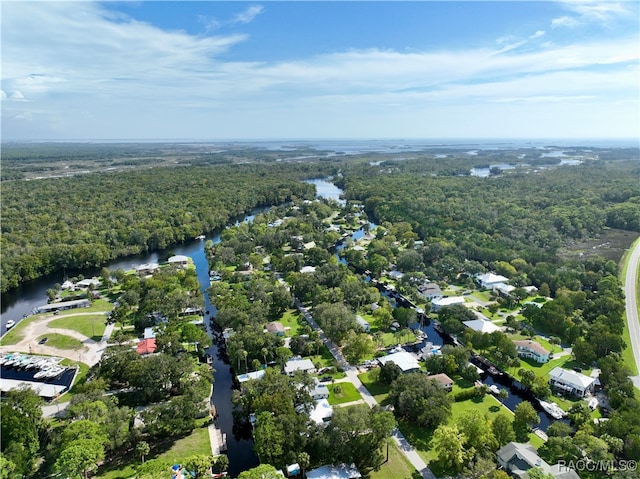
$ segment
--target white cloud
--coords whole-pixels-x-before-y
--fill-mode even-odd
[[[183,32],[166,31],[124,16],[115,16],[92,3],[10,2],[3,4],[2,87],[5,92],[18,91],[31,101],[3,102],[3,115],[10,103],[12,114],[3,122],[3,130],[14,135],[25,135],[23,125],[13,124],[11,119],[32,118],[38,129],[32,130],[31,136],[61,135],[68,138],[93,138],[101,134],[105,137],[357,136],[354,124],[366,126],[383,134],[384,127],[395,132],[397,128],[400,137],[418,134],[409,123],[418,122],[424,112],[439,111],[446,126],[455,132],[465,109],[479,117],[496,108],[547,106],[554,111],[573,105],[583,113],[589,109],[603,116],[610,108],[601,106],[608,100],[632,105],[617,107],[625,112],[602,120],[602,126],[620,133],[637,130],[638,121],[627,111],[637,107],[637,37],[599,38],[560,47],[545,41],[545,50],[532,40],[546,35],[539,29],[525,40],[504,36],[497,52],[492,48],[476,46],[448,51],[347,50],[293,61],[243,62],[225,60],[225,53],[247,37],[239,35],[193,36]],[[515,110],[506,111],[504,120],[495,117],[496,127],[510,128]],[[589,115],[585,114],[580,125],[593,129],[595,126],[586,124]],[[558,119],[575,118],[567,109]],[[399,129],[404,125],[408,132],[403,136]],[[387,110],[393,110],[393,115],[385,116]],[[527,50],[518,48],[528,42]]]
[[[237,14],[234,18],[234,23],[240,23],[244,24],[252,22],[257,16],[263,12],[264,7],[260,5],[252,5],[242,12]]]
[[[198,15],[198,19],[199,23],[203,24],[206,32],[209,33],[214,31],[218,29],[222,26],[222,23],[214,17],[203,15]]]
[[[572,28],[591,23],[608,23],[617,18],[634,15],[638,14],[630,7],[633,2],[616,0],[560,0],[560,4],[575,15],[563,16],[553,19],[551,24],[553,28],[562,27],[567,27]]]

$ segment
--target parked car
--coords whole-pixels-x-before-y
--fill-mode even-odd
[[[38,342],[38,344],[42,345],[46,343],[48,341],[48,337],[45,337],[41,338]]]

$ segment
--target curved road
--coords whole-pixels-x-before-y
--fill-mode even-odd
[[[638,316],[638,303],[636,281],[640,259],[640,241],[636,241],[634,249],[630,251],[630,254],[625,279],[625,284],[624,288],[626,299],[626,308],[627,322],[630,334],[631,341],[631,345],[635,359],[637,369],[639,374],[630,378],[636,387],[640,389],[640,324]]]

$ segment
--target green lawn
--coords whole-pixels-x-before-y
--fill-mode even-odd
[[[36,339],[39,340],[46,336],[48,339],[46,345],[60,349],[73,350],[82,350],[84,347],[82,342],[76,339],[66,335],[57,333],[46,334]]]
[[[283,316],[276,321],[281,323],[285,329],[285,335],[288,337],[293,337],[302,334],[303,326],[299,322],[300,313],[295,309],[288,309],[283,315]]]
[[[372,479],[411,479],[413,474],[416,470],[401,452],[393,439],[389,437],[389,455],[388,460],[383,463],[378,471],[371,472],[370,477]],[[386,456],[386,447],[384,453]]]
[[[359,374],[358,377],[363,384],[372,395],[373,395],[377,402],[384,405],[390,390],[390,386],[377,381],[379,372],[379,368],[375,368],[367,372]]]
[[[49,322],[48,327],[53,328],[58,328],[67,329],[79,332],[81,334],[96,341],[100,341],[104,333],[106,325],[106,318],[104,314],[99,313],[97,314],[85,314],[77,316],[62,317]]]
[[[330,405],[336,405],[360,400],[362,398],[360,394],[352,383],[348,382],[339,382],[341,383],[331,384],[327,385],[329,392],[329,396],[328,401]],[[339,394],[334,391],[338,386],[341,391]]]

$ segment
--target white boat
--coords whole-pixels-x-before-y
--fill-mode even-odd
[[[42,369],[34,375],[34,379],[40,379],[46,377],[46,376],[49,372],[51,368],[46,368],[48,369]]]
[[[18,354],[14,354],[9,360],[4,363],[4,366],[11,367],[16,365],[19,364],[23,357],[23,356]]]
[[[9,320],[9,322],[8,320],[5,326],[7,331],[8,330],[10,329],[15,325],[15,321],[13,320]]]
[[[46,373],[45,377],[50,378],[54,378],[62,374],[66,368],[54,366],[53,368],[49,369],[47,375]]]
[[[493,393],[491,394],[499,395],[500,391],[500,389],[494,384],[493,384],[488,387],[489,392]]]
[[[546,412],[550,415],[556,419],[561,419],[566,416],[566,412],[559,407],[555,402],[550,402],[539,400],[539,404],[544,410]]]
[[[198,235],[200,236],[196,236],[195,239],[199,240],[203,240],[207,237],[204,235]]]

